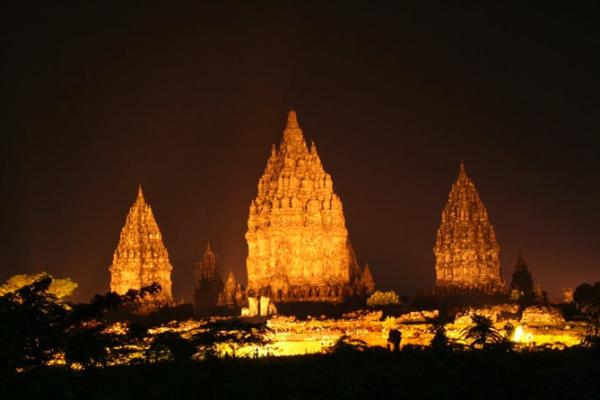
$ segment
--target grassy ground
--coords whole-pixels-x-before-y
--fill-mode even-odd
[[[0,391],[2,399],[46,398],[67,399],[220,399],[370,399],[383,398],[448,399],[600,399],[600,376],[598,369],[600,354],[581,350],[553,351],[513,354],[486,352],[469,352],[445,355],[432,352],[412,350],[394,354],[382,351],[282,358],[236,359],[170,364],[113,367],[77,373],[58,369],[39,370],[5,381]]]

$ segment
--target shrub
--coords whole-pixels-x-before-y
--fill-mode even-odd
[[[393,291],[381,292],[383,291],[375,291],[367,300],[367,305],[370,307],[374,307],[394,305],[400,304],[400,300],[398,295]]]

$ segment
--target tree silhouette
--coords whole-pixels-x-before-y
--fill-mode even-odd
[[[168,361],[175,362],[185,362],[190,360],[193,355],[197,352],[197,347],[190,341],[183,338],[179,333],[173,332],[164,332],[154,336],[154,337],[150,346],[146,353],[147,361],[151,363]]]
[[[50,275],[45,274],[33,282],[15,290],[8,291],[0,297],[0,355],[0,372],[13,374],[17,371],[24,371],[46,365],[64,354],[65,360],[69,366],[76,363],[85,368],[104,365],[107,356],[106,347],[114,347],[119,344],[116,336],[108,333],[108,323],[105,317],[108,312],[135,302],[149,293],[154,293],[161,289],[157,284],[137,291],[133,290],[122,296],[115,293],[95,296],[90,303],[71,305],[58,298],[51,289],[53,280]]]
[[[365,351],[368,347],[367,343],[359,339],[352,338],[347,335],[341,335],[338,339],[334,345],[329,349],[329,353],[338,354],[342,354]]]
[[[49,276],[45,276],[13,292],[9,292],[0,298],[0,348],[2,369],[12,373],[17,369],[26,370],[49,362],[62,346],[64,329],[68,322],[68,311],[62,303],[52,294],[47,292],[53,279]]]
[[[242,348],[248,346],[264,346],[272,342],[268,336],[271,331],[264,323],[252,323],[243,321],[236,319],[231,320],[220,320],[211,322],[206,325],[204,331],[194,335],[192,339],[193,343],[201,347],[207,356],[213,356],[218,354],[220,350],[227,349],[232,357],[236,357],[238,351]]]
[[[108,354],[107,347],[115,344],[115,338],[101,331],[101,327],[96,326],[80,329],[76,329],[69,332],[65,341],[64,351],[66,364],[71,368],[74,364],[78,364],[84,368],[89,368],[99,366],[105,366]]]
[[[590,348],[600,348],[600,282],[597,282],[592,285],[587,283],[583,283],[577,287],[574,293],[574,299],[580,309],[584,311],[588,321],[587,331],[584,336],[582,342],[585,347]]]
[[[45,272],[34,274],[20,274],[10,277],[4,284],[0,286],[0,297],[8,293],[14,292],[43,278],[50,278],[51,282],[47,290],[48,293],[53,295],[59,299],[67,297],[71,295],[78,285],[69,278],[55,278],[51,275]]]
[[[472,348],[482,349],[490,345],[501,342],[503,338],[499,332],[494,327],[491,319],[483,315],[476,314],[471,317],[473,324],[463,329],[461,333],[464,339],[469,342]]]

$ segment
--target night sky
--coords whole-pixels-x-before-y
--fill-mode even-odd
[[[296,110],[307,141],[313,140],[343,202],[348,230],[360,262],[369,262],[379,287],[408,294],[433,285],[435,232],[461,157],[479,190],[497,234],[504,277],[508,282],[520,248],[535,279],[558,300],[562,288],[600,280],[600,77],[599,7],[515,8],[504,5],[471,8],[451,6],[414,9],[407,6],[355,5],[351,2],[274,2],[270,4],[207,2],[191,7],[112,6],[107,2],[31,5],[24,1],[2,10],[2,91],[6,99],[2,121],[0,242],[2,246],[1,280],[17,273],[47,271],[58,276],[68,276],[80,284],[74,299],[83,300],[108,289],[108,269],[126,216],[140,182],[163,234],[172,261],[175,298],[192,299],[194,262],[200,259],[208,239],[217,253],[224,276],[229,269],[245,282],[245,234],[248,211],[273,143],[279,144],[288,109]]]

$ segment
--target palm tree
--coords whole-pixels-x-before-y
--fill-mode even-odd
[[[483,315],[476,314],[471,317],[473,324],[463,329],[461,333],[464,339],[469,342],[472,347],[482,349],[489,345],[501,342],[503,338],[499,332],[494,327],[491,319]]]

